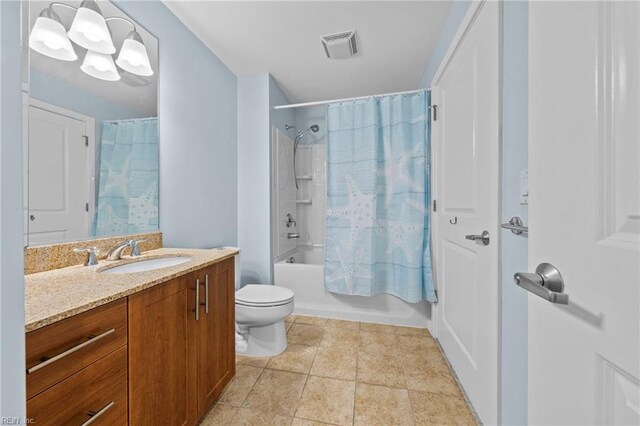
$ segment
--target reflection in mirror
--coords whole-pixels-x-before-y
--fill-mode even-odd
[[[108,1],[85,0],[72,2],[31,1],[23,3],[27,41],[23,44],[29,72],[24,78],[25,148],[25,196],[26,240],[30,246],[105,236],[158,231],[158,180],[159,176],[157,98],[158,40]]]

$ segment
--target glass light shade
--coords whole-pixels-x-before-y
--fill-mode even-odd
[[[42,54],[59,60],[70,61],[76,61],[78,57],[66,33],[64,26],[59,22],[47,17],[41,16],[36,19],[29,38],[29,44],[30,48]]]
[[[116,52],[108,27],[104,18],[100,13],[86,7],[80,7],[77,11],[68,34],[69,38],[77,44],[91,51],[106,54],[112,54]]]
[[[145,46],[140,41],[129,38],[124,41],[116,62],[119,67],[131,73],[142,76],[149,76],[153,75],[153,70],[152,70]]]
[[[116,81],[120,80],[120,76],[116,69],[112,56],[108,54],[104,54],[88,50],[80,70],[91,76],[100,79],[110,81]]]

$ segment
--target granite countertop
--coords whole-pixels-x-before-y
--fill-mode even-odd
[[[140,257],[132,258],[125,255],[121,261],[100,261],[98,265],[89,267],[80,265],[65,268],[25,275],[25,331],[28,332],[132,294],[177,277],[234,256],[238,253],[238,249],[183,249],[161,248],[143,253]],[[150,271],[122,274],[104,274],[97,272],[107,268],[141,260],[176,256],[189,256],[192,260],[179,265]]]

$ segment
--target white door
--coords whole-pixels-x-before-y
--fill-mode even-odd
[[[436,308],[437,336],[446,354],[477,413],[485,424],[497,424],[498,368],[498,317],[499,189],[499,92],[499,56],[500,34],[499,3],[487,2],[480,5],[467,31],[440,76],[436,76],[433,104],[437,105],[437,115],[433,125],[436,155],[437,176],[436,201],[437,288],[439,301]],[[480,235],[486,230],[489,235],[488,246],[479,240],[468,240],[466,235]]]
[[[528,415],[530,424],[640,424],[640,397],[638,379],[640,372],[640,104],[640,2],[531,2],[529,20],[529,93],[530,273],[541,262],[552,263],[564,277],[564,291],[569,297],[569,305],[553,304],[533,294],[529,295]]]
[[[88,234],[88,228],[89,174],[87,168],[87,148],[85,144],[86,123],[61,114],[30,106],[29,110],[28,203],[28,230],[29,244],[34,245],[73,240],[84,239]]]

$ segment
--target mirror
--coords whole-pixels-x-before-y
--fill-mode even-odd
[[[106,1],[86,0],[82,2],[73,0],[66,2],[29,1],[23,3],[24,34],[23,51],[28,72],[23,78],[25,177],[25,243],[31,246],[108,236],[158,231],[158,180],[159,176],[157,95],[158,63],[158,40],[114,5]]]

